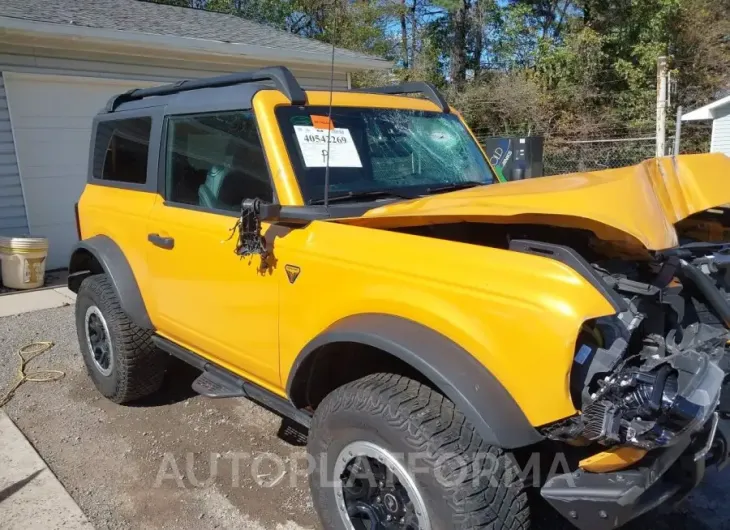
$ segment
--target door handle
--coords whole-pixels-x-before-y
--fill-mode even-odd
[[[148,234],[148,241],[155,245],[166,250],[170,250],[174,248],[174,238],[170,237],[163,237],[156,233]]]

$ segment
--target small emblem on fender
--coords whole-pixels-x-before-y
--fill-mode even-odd
[[[300,267],[293,265],[286,265],[285,268],[286,273],[288,277],[290,283],[293,284],[296,280],[298,277],[300,273]]]

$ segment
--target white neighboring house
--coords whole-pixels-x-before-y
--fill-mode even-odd
[[[712,120],[711,152],[719,152],[730,156],[730,95],[685,114],[682,117],[682,121],[689,121]]]
[[[131,0],[0,0],[0,235],[43,235],[51,240],[47,269],[66,267],[71,249],[77,240],[74,207],[86,181],[91,120],[112,95],[134,88],[191,78],[205,77],[275,65],[289,66],[304,88],[330,88],[331,46],[229,15]],[[351,72],[367,69],[390,69],[392,62],[343,49],[336,49],[334,88],[348,88]]]

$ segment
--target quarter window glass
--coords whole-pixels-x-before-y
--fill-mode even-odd
[[[152,121],[150,117],[103,121],[98,124],[95,142],[95,152],[93,172],[93,176],[100,179],[125,183],[144,184],[147,179],[147,165],[149,149],[150,134]]]
[[[243,199],[254,198],[271,201],[273,193],[265,158],[252,112],[235,111],[215,114],[193,115],[170,118],[168,129],[168,144],[166,164],[166,197],[168,201],[217,209],[239,211]]]

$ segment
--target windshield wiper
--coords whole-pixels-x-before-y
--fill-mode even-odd
[[[454,191],[476,187],[488,184],[487,183],[478,181],[465,181],[461,182],[456,182],[443,185],[430,187],[426,189],[426,193],[436,193]]]
[[[414,197],[396,191],[386,190],[370,190],[372,191],[353,192],[349,192],[345,194],[330,196],[328,198],[328,202],[332,203],[337,202],[346,202],[351,201],[353,202],[364,199],[390,198],[407,199],[413,199]],[[325,199],[317,199],[310,201],[310,204],[323,204]]]

